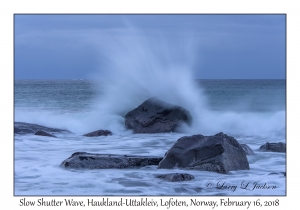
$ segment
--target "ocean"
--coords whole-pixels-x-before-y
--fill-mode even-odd
[[[128,196],[159,196],[170,195],[174,196],[197,195],[205,196],[216,195],[236,196],[245,195],[286,195],[286,177],[280,173],[286,171],[286,153],[262,152],[257,149],[267,142],[286,142],[286,80],[196,80],[185,74],[172,74],[162,75],[156,72],[153,77],[145,72],[139,75],[119,75],[117,80],[14,80],[14,121],[38,124],[44,126],[65,129],[71,133],[56,133],[57,138],[38,136],[32,134],[22,135],[14,134],[14,195],[55,195]],[[155,166],[130,169],[70,170],[59,167],[61,162],[76,152],[85,152],[105,154],[156,156],[163,157],[168,150],[180,137],[197,134],[208,135],[214,135],[220,132],[232,136],[240,143],[246,144],[254,151],[256,155],[247,156],[251,170],[232,171],[226,175],[213,172],[181,169],[159,169]],[[172,104],[179,105],[189,110],[193,118],[193,124],[182,128],[179,133],[135,134],[125,128],[125,114],[153,96]],[[168,182],[155,177],[156,175],[174,172],[188,173],[194,176],[193,180],[181,182]],[[82,135],[100,129],[109,129],[114,135],[97,137],[86,137]]]

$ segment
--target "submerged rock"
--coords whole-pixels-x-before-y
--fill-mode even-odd
[[[112,132],[108,130],[99,130],[89,133],[83,135],[83,136],[90,137],[105,136],[112,135]]]
[[[72,156],[62,162],[60,166],[65,168],[82,169],[98,169],[119,168],[117,169],[127,168],[140,167],[152,165],[158,165],[159,163],[162,159],[162,157],[156,157],[138,156],[124,155],[102,154],[95,154],[83,152],[77,152],[73,154],[72,155]]]
[[[195,178],[194,176],[186,173],[169,173],[171,174],[166,174],[156,175],[156,178],[160,178],[166,181],[175,182],[185,181],[189,181]]]
[[[196,135],[183,137],[177,140],[167,153],[163,160],[159,163],[158,168],[164,168],[168,169],[176,167],[180,168],[197,170],[212,171],[220,173],[227,173],[234,170],[249,170],[249,164],[247,159],[246,154],[242,147],[234,138],[222,133],[219,133],[214,136],[210,136]]]
[[[267,142],[266,144],[262,145],[259,149],[259,151],[272,152],[277,152],[286,153],[286,144],[281,142],[277,143],[269,143]]]
[[[246,155],[255,155],[255,154],[251,148],[246,144],[240,144],[245,152],[246,152]]]
[[[271,173],[267,174],[269,175],[281,175],[286,176],[286,172],[273,172]]]
[[[55,136],[43,131],[38,131],[33,135],[46,136],[51,137],[55,137],[56,139],[56,136]]]
[[[125,125],[127,129],[132,129],[134,133],[155,133],[174,132],[178,127],[184,123],[191,125],[192,121],[192,118],[189,112],[185,109],[179,106],[173,105],[160,100],[154,97],[145,101],[135,109],[127,113],[125,117]]]
[[[42,131],[50,133],[65,132],[69,132],[69,131],[61,129],[53,128],[51,128],[35,124],[22,122],[14,122],[14,133],[17,134],[34,134],[39,131]]]

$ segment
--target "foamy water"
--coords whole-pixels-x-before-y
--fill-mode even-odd
[[[15,137],[15,194],[18,195],[217,195],[221,194],[226,195],[285,195],[285,178],[281,175],[268,175],[269,173],[285,171],[285,154],[281,153],[263,152],[256,151],[265,140],[263,139],[249,144],[250,147],[254,149],[256,155],[247,157],[250,165],[250,170],[238,171],[231,172],[228,174],[220,174],[211,172],[175,169],[157,169],[157,166],[144,167],[137,169],[113,169],[91,170],[68,170],[60,168],[59,164],[65,159],[75,152],[82,151],[94,153],[113,154],[125,154],[155,156],[164,156],[165,153],[182,134],[156,134],[116,135],[105,137],[95,137],[91,138],[64,134],[54,138],[44,137],[31,135]],[[156,174],[179,172],[191,174],[196,178],[192,181],[176,183],[168,182],[155,178]],[[262,185],[275,186],[275,189],[253,189],[255,181]],[[249,143],[249,139],[238,139],[240,143]],[[248,190],[241,188],[244,183],[249,183]],[[215,187],[224,185],[223,189],[213,188],[210,183],[213,183]],[[231,186],[229,189],[224,186]]]

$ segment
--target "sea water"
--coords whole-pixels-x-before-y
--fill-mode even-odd
[[[286,142],[286,80],[190,80],[191,84],[185,84],[180,87],[190,91],[185,94],[178,91],[172,96],[171,92],[164,97],[157,92],[159,97],[167,102],[183,106],[190,111],[193,117],[193,126],[182,128],[181,133],[135,134],[125,128],[124,117],[127,112],[136,107],[149,97],[154,96],[154,92],[140,91],[136,90],[136,94],[116,94],[119,90],[113,88],[122,87],[119,83],[114,81],[84,80],[16,80],[14,86],[14,117],[16,122],[25,122],[69,130],[72,133],[57,133],[55,138],[32,135],[14,135],[14,195],[286,195],[286,177],[279,172],[286,172],[286,153],[264,152],[258,151],[259,147],[267,142]],[[180,137],[194,134],[213,135],[221,131],[235,138],[241,143],[248,144],[256,154],[252,156],[247,156],[251,170],[232,171],[228,174],[221,174],[213,172],[181,169],[158,169],[154,166],[130,169],[68,170],[59,167],[60,163],[75,152],[88,152],[92,153],[158,156],[163,157],[166,152]],[[155,177],[155,175],[175,172],[192,174],[196,179],[183,182],[168,182]],[[110,129],[114,134],[110,136],[92,137],[86,137],[82,135],[99,129]],[[134,91],[133,87],[129,87],[130,91]]]
[[[88,40],[98,40],[93,45],[99,52],[99,70],[89,76],[90,80],[14,80],[14,121],[38,124],[44,126],[69,130],[71,133],[57,133],[55,138],[32,135],[14,135],[14,195],[217,195],[286,195],[286,177],[279,172],[286,172],[286,153],[260,152],[259,147],[267,142],[286,142],[286,80],[201,80],[201,66],[193,65],[200,60],[197,42],[193,36],[188,35],[187,42],[179,34],[176,42],[169,39],[157,39],[154,32],[145,35],[133,30],[127,34],[106,35],[102,33]],[[105,154],[157,156],[162,157],[180,137],[197,134],[212,135],[222,132],[237,139],[241,143],[245,143],[254,150],[255,155],[247,156],[251,170],[232,171],[227,174],[196,170],[172,169],[159,169],[155,166],[127,169],[77,170],[67,170],[60,167],[61,162],[76,152],[85,152]],[[125,127],[125,115],[144,101],[154,96],[168,103],[181,106],[188,110],[194,119],[191,126],[182,126],[177,133],[134,134]],[[155,177],[155,175],[175,172],[192,174],[196,179],[182,182],[168,182]],[[109,129],[114,135],[97,137],[86,137],[82,135],[100,129]],[[226,67],[222,70],[226,73]]]

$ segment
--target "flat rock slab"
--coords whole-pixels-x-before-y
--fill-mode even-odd
[[[212,171],[220,173],[228,173],[229,171],[240,170],[249,170],[249,164],[247,159],[246,154],[242,147],[234,138],[227,135],[223,133],[218,133],[217,135],[211,136],[196,135],[183,137],[177,140],[160,163],[159,164],[158,168],[170,169],[175,167],[179,168],[188,169],[208,171]]]
[[[286,144],[281,142],[277,143],[269,143],[267,142],[266,144],[262,145],[259,149],[259,151],[270,152],[277,152],[286,153]]]
[[[98,130],[96,131],[82,135],[88,137],[92,137],[105,136],[112,135],[112,132],[108,130]]]
[[[145,101],[135,109],[127,113],[125,117],[125,125],[127,129],[132,129],[134,133],[159,133],[176,132],[177,128],[184,123],[190,125],[191,125],[192,121],[192,117],[189,112],[189,111],[179,106],[173,105],[160,100],[154,97]]]
[[[38,131],[33,135],[45,136],[52,137],[56,138],[56,136],[55,136],[43,131]]]
[[[52,128],[39,125],[30,123],[20,122],[14,122],[14,133],[17,134],[34,134],[39,131],[42,131],[50,133],[66,132],[70,132],[69,131],[61,129],[56,128]]]
[[[156,175],[156,178],[158,178],[162,179],[166,181],[172,182],[189,181],[195,178],[194,176],[186,173],[169,173],[171,174],[166,174]]]
[[[156,157],[138,156],[124,155],[102,154],[95,154],[83,152],[76,152],[70,157],[62,162],[60,166],[65,168],[80,169],[104,169],[115,168],[120,169],[127,168],[142,167],[152,165],[158,165],[162,158],[163,157]]]

